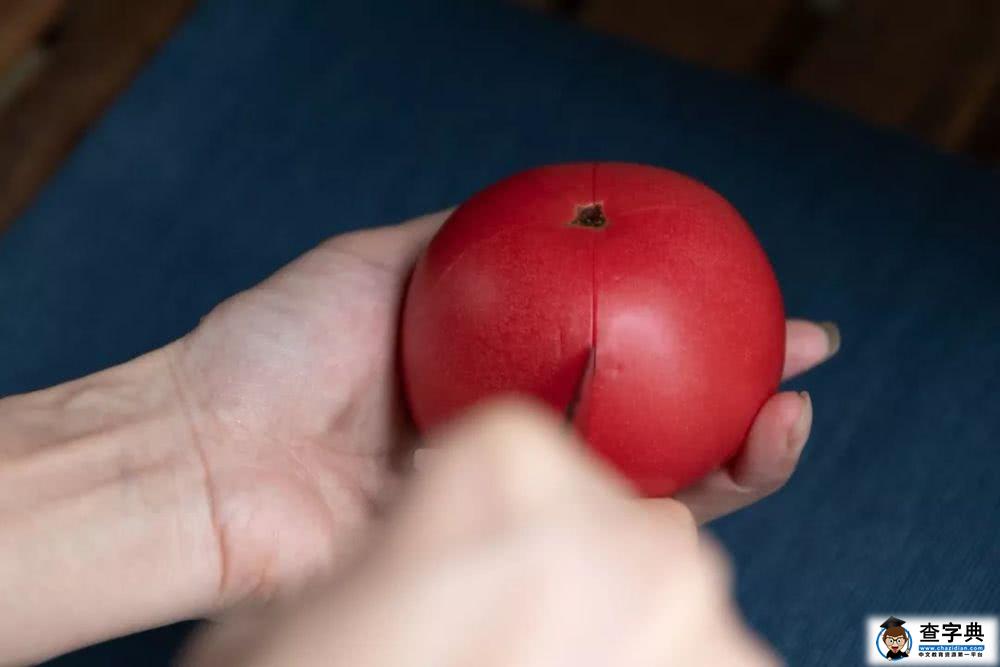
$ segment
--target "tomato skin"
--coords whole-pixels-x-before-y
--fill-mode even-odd
[[[569,404],[592,347],[595,351],[593,374],[577,411],[574,424],[590,447],[630,479],[645,496],[665,496],[687,486],[731,458],[739,449],[759,409],[778,387],[784,358],[785,324],[780,290],[771,267],[753,232],[730,204],[709,188],[674,171],[627,163],[580,163],[542,167],[518,173],[476,194],[452,214],[417,262],[407,290],[402,323],[402,379],[407,400],[418,429],[428,430],[489,395],[513,392],[530,394],[561,411]],[[599,203],[605,225],[572,224],[580,211]]]

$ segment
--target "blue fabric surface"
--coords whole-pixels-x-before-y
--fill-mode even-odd
[[[36,203],[0,242],[0,394],[39,388],[120,362],[183,334],[217,301],[257,280],[328,235],[445,207],[512,171],[546,162],[612,159],[660,164],[700,178],[727,196],[751,222],[775,264],[790,314],[839,321],[846,342],[837,360],[793,383],[812,392],[816,408],[814,433],[798,474],[783,492],[715,526],[736,561],[739,598],[751,622],[796,666],[860,663],[864,615],[997,610],[1000,599],[1000,471],[1000,306],[1000,184],[996,175],[763,86],[688,67],[523,10],[459,0],[341,3],[300,0],[207,0],[86,138]],[[185,625],[86,650],[56,662],[61,665],[167,664]]]

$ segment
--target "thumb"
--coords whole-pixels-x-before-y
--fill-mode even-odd
[[[478,405],[430,436],[421,452],[418,474],[408,489],[403,492],[395,526],[400,538],[412,546],[418,544],[437,550],[451,548],[457,540],[471,540],[501,525],[513,523],[569,503],[578,503],[597,496],[632,496],[630,487],[590,453],[556,413],[539,403],[516,397],[506,397]]]

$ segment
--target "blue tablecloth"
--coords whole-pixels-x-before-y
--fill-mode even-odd
[[[815,429],[798,474],[783,492],[715,526],[736,561],[739,598],[751,622],[796,666],[859,663],[865,614],[995,611],[1000,601],[1000,306],[1000,179],[996,174],[762,85],[687,66],[525,10],[462,0],[332,2],[301,0],[206,0],[85,139],[36,202],[0,243],[0,394],[34,389],[118,363],[185,333],[215,302],[253,283],[323,238],[348,229],[383,224],[454,203],[508,173],[540,163],[600,159],[648,162],[688,172],[722,192],[746,215],[772,258],[791,314],[839,321],[845,342],[838,359],[793,383],[811,391],[816,405]],[[174,626],[64,657],[60,665],[165,665],[187,626]]]

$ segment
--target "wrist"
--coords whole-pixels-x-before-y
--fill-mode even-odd
[[[203,463],[170,370],[170,348],[164,348],[112,369],[47,390],[0,400],[0,587],[6,592],[0,599],[0,646],[7,647],[0,660],[33,660],[116,635],[206,613],[217,601],[220,561]]]

